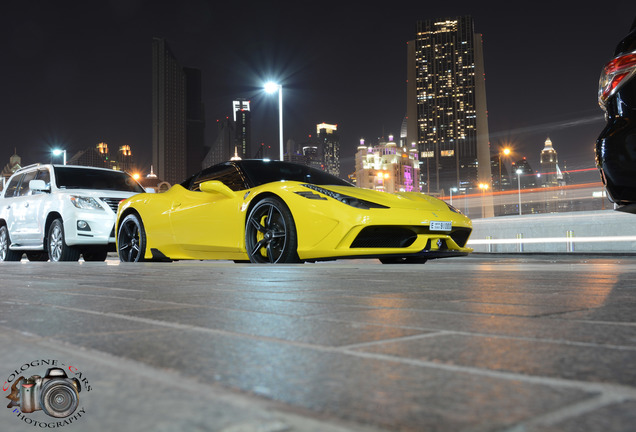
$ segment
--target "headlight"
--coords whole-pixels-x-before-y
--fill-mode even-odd
[[[462,212],[453,206],[447,203],[445,203],[451,211],[459,214],[463,214]]]
[[[95,210],[100,210],[104,211],[104,208],[100,205],[98,201],[91,197],[89,197],[70,195],[70,199],[72,203],[75,207],[80,209]]]
[[[337,200],[343,203],[353,207],[362,209],[381,208],[389,208],[389,207],[368,201],[331,191],[315,185],[311,184],[301,184],[305,187],[313,190],[329,197]]]

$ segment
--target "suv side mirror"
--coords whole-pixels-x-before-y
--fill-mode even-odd
[[[43,180],[31,180],[29,183],[29,189],[34,192],[50,192],[50,189]]]
[[[201,192],[214,193],[219,193],[229,198],[233,198],[236,196],[235,192],[231,190],[231,189],[221,182],[216,180],[208,181],[203,182],[199,185]]]

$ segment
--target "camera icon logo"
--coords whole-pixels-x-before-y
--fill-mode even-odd
[[[11,387],[11,393],[7,398],[11,400],[7,408],[19,406],[22,413],[31,413],[38,410],[42,410],[51,417],[64,418],[74,413],[79,404],[79,394],[82,386],[77,378],[69,378],[63,369],[56,367],[47,369],[45,376],[33,375],[25,380],[21,375]]]

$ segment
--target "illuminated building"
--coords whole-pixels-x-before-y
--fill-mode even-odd
[[[250,101],[240,98],[233,101],[233,118],[235,123],[236,145],[240,157],[244,159],[254,158],[254,152],[251,146],[251,122]]]
[[[153,38],[152,49],[152,132],[153,166],[156,167],[158,177],[172,184],[178,183],[201,168],[201,160],[204,155],[204,108],[201,99],[201,70],[181,67],[165,40],[161,38]]]
[[[106,142],[101,142],[93,147],[89,147],[74,154],[67,162],[68,165],[77,165],[82,166],[106,168],[129,172],[130,173],[134,171],[134,161],[131,148],[129,145],[120,146],[116,154],[112,155]]]
[[[408,43],[406,144],[416,143],[419,152],[422,190],[428,193],[447,193],[452,188],[462,188],[479,192],[479,184],[491,184],[490,158],[481,34],[474,33],[472,17],[463,17],[418,21],[416,40]]]
[[[545,142],[545,146],[540,155],[541,179],[541,186],[547,187],[558,186],[563,179],[563,176],[558,166],[558,159],[556,150],[553,147],[551,140],[548,137]]]
[[[322,151],[322,155],[324,167],[323,169],[327,172],[338,177],[340,176],[340,147],[339,136],[337,132],[337,125],[322,123],[317,125],[317,139]]]
[[[356,183],[358,187],[389,192],[410,191],[420,192],[418,178],[420,173],[417,147],[408,148],[398,146],[393,140],[393,136],[389,136],[389,140],[381,142],[375,146],[365,146],[364,139],[360,141],[355,158],[356,169],[355,173]]]

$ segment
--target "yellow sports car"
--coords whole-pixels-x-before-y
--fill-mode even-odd
[[[424,263],[427,259],[465,255],[473,250],[465,246],[472,230],[471,220],[443,201],[420,193],[388,193],[358,188],[334,176],[307,166],[285,162],[261,160],[243,160],[223,163],[205,169],[164,193],[136,195],[120,203],[117,218],[117,248],[121,261],[132,262],[149,260],[216,259],[258,263],[291,263],[348,258],[378,258],[384,263]]]

